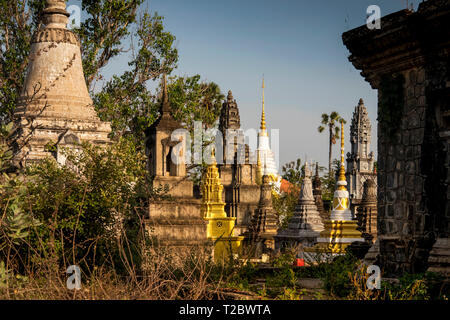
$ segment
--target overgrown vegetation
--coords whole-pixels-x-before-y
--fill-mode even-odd
[[[214,264],[209,251],[197,250],[184,252],[182,259],[174,260],[174,255],[153,243],[143,228],[148,201],[165,196],[163,190],[150,188],[143,153],[144,131],[157,118],[158,94],[149,90],[148,83],[173,70],[178,60],[178,53],[174,46],[175,37],[163,29],[162,17],[139,9],[144,0],[124,1],[106,1],[83,1],[83,10],[89,16],[76,31],[81,40],[83,64],[87,83],[100,117],[112,123],[114,143],[103,148],[85,144],[65,150],[65,164],[58,164],[52,159],[47,159],[14,173],[8,171],[12,153],[6,143],[13,125],[1,125],[0,134],[0,299],[214,299],[228,297],[225,289],[236,289],[262,298],[279,299],[329,298],[343,299],[446,299],[449,295],[443,279],[432,273],[401,276],[398,283],[383,283],[381,290],[369,291],[366,285],[368,276],[358,259],[349,254],[338,257],[330,262],[319,262],[307,267],[293,268],[295,254],[289,251],[272,257],[271,264],[263,267],[245,259],[230,259],[224,264]],[[12,119],[22,85],[29,54],[31,36],[40,26],[39,19],[45,0],[0,1],[0,123],[7,123]],[[170,77],[169,95],[174,107],[174,116],[191,130],[193,120],[203,121],[205,127],[213,126],[218,117],[223,96],[216,84],[202,82],[198,75],[191,77]],[[285,224],[296,205],[302,176],[302,167],[300,159],[286,167],[283,176],[295,186],[294,191],[273,200],[277,211],[283,213]],[[101,72],[111,60],[126,51],[122,46],[130,36],[132,54],[128,70],[109,79],[103,79]],[[338,114],[323,115],[323,124],[330,128],[330,161],[329,175],[322,178],[325,199],[331,198],[335,180],[331,166],[331,149],[340,130],[333,124],[340,119]],[[68,290],[66,269],[69,265],[80,265],[82,273],[82,290]],[[312,292],[301,287],[299,280],[305,278],[321,279],[324,291]],[[395,114],[384,123],[395,120]],[[94,90],[97,83],[102,90]]]

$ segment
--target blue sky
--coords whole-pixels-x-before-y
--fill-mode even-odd
[[[176,75],[189,75],[200,74],[204,80],[217,82],[224,93],[231,89],[240,109],[242,128],[259,128],[261,105],[261,77],[265,75],[266,116],[268,127],[280,130],[280,165],[299,157],[318,160],[321,165],[327,166],[328,152],[328,136],[317,132],[321,114],[337,110],[348,122],[346,129],[346,153],[349,149],[348,129],[352,113],[359,99],[363,97],[372,122],[373,150],[376,154],[376,114],[377,92],[368,85],[347,59],[349,53],[342,43],[341,37],[342,33],[365,23],[367,6],[374,4],[380,6],[382,16],[406,8],[406,0],[318,0],[314,1],[294,0],[148,0],[145,5],[151,10],[165,17],[164,22],[166,29],[175,35],[180,57]],[[126,58],[118,60],[104,71],[106,75],[121,73],[126,66]],[[420,0],[410,1],[416,9]],[[334,147],[333,156],[338,157],[338,147]],[[80,1],[68,1],[75,4]]]

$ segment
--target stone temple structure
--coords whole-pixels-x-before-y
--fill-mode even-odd
[[[218,262],[229,259],[232,255],[240,252],[244,236],[235,236],[235,217],[228,217],[224,209],[225,205],[223,201],[223,187],[220,180],[214,149],[212,155],[212,162],[208,165],[207,169],[202,178],[202,200],[201,213],[203,218],[208,222],[207,231],[207,236],[214,244],[214,259]]]
[[[349,194],[346,188],[347,183],[345,178],[344,155],[344,126],[342,121],[341,124],[341,164],[337,183],[337,188],[334,194],[333,201],[333,209],[329,220],[326,220],[324,224],[325,230],[321,232],[317,240],[318,244],[310,251],[323,252],[327,252],[333,254],[341,254],[345,253],[346,248],[356,242],[364,242],[360,231],[357,230],[357,224],[352,215],[350,209]]]
[[[313,247],[317,242],[317,238],[324,229],[324,226],[321,218],[316,206],[312,188],[311,173],[307,162],[305,166],[304,176],[300,192],[299,200],[295,208],[293,216],[289,222],[287,228],[279,231],[276,237],[276,247],[280,249],[284,247],[294,247],[299,244],[305,247]]]
[[[366,241],[371,241],[376,240],[377,236],[377,199],[376,186],[372,179],[367,179],[364,183],[362,199],[359,205],[357,210],[356,217],[358,221],[358,229],[362,232],[364,237]]]
[[[65,163],[65,157],[61,151],[63,147],[76,148],[79,143],[84,141],[99,145],[103,145],[109,143],[108,135],[111,131],[109,123],[102,122],[98,117],[88,92],[83,72],[79,39],[74,33],[66,28],[68,21],[69,14],[66,10],[65,0],[46,0],[45,7],[41,20],[42,26],[32,37],[30,57],[23,90],[14,116],[16,131],[13,137],[14,163],[16,167],[21,167],[49,156],[53,156],[61,163]]]
[[[146,134],[147,138],[146,145],[150,173],[153,179],[152,183],[154,188],[165,188],[169,197],[149,202],[149,214],[145,222],[145,226],[150,236],[154,237],[158,244],[184,250],[190,247],[206,246],[210,245],[207,235],[207,223],[201,215],[201,199],[194,196],[194,189],[193,182],[188,178],[184,158],[185,147],[182,137],[172,137],[173,132],[183,127],[172,117],[167,91],[166,78],[164,75],[162,82],[162,94],[159,118],[148,128]],[[174,161],[173,155],[178,155],[178,161]]]
[[[261,123],[260,130],[258,134],[257,149],[257,165],[259,172],[259,176],[261,179],[263,175],[268,175],[273,183],[275,183],[279,185],[281,178],[278,173],[277,167],[274,154],[270,147],[270,143],[266,127],[265,110],[265,101],[264,92],[265,84],[263,78],[262,87],[262,106]]]
[[[322,219],[322,221],[329,219],[329,213],[325,210],[323,201],[322,196],[321,182],[319,174],[319,168],[318,161],[315,166],[315,173],[314,177],[312,181],[313,193],[315,201],[315,203],[319,212],[320,216]]]
[[[381,18],[381,29],[370,30],[364,25],[343,34],[343,41],[351,54],[349,59],[373,88],[378,90],[378,231],[379,253],[377,262],[387,276],[410,272],[438,271],[450,274],[450,77],[450,2],[446,0],[429,0],[420,3],[417,11],[403,10]]]
[[[255,246],[255,256],[260,256],[264,253],[271,253],[275,248],[275,238],[278,228],[278,217],[272,206],[272,189],[269,176],[265,175],[262,177],[261,194],[257,209],[255,211],[252,217],[251,224],[248,231],[245,235],[251,246]]]
[[[355,108],[350,127],[350,132],[351,152],[347,153],[347,169],[346,173],[348,184],[348,189],[350,196],[352,213],[355,214],[358,206],[362,199],[364,182],[368,179],[372,179],[376,184],[376,174],[374,171],[374,154],[370,151],[371,139],[371,124],[367,110],[362,99],[360,99],[358,104]]]
[[[226,100],[223,104],[219,121],[219,129],[222,133],[223,137],[223,164],[218,164],[221,182],[224,188],[224,200],[226,204],[225,209],[228,216],[236,218],[236,224],[235,229],[236,234],[242,234],[247,231],[250,224],[253,213],[257,208],[260,197],[260,188],[258,184],[258,167],[252,160],[248,146],[244,142],[244,133],[241,127],[240,122],[239,109],[231,91],[229,91]]]

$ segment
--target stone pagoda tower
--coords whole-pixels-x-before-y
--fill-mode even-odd
[[[328,220],[329,218],[329,213],[325,211],[325,210],[322,197],[321,182],[319,174],[319,168],[318,161],[315,166],[315,175],[312,182],[314,200],[320,215],[322,219],[322,221]]]
[[[334,194],[333,203],[333,211],[332,209],[330,220],[325,221],[325,229],[317,240],[318,244],[315,248],[320,251],[325,251],[334,254],[340,254],[345,253],[345,249],[353,242],[364,242],[361,232],[357,230],[357,222],[353,219],[352,214],[349,208],[350,207],[349,194],[346,188],[347,183],[345,178],[344,141],[344,126],[342,121],[341,123],[341,165],[337,185],[337,189]]]
[[[194,198],[193,183],[186,174],[186,167],[184,159],[186,145],[185,147],[183,137],[172,139],[172,132],[183,127],[170,115],[171,108],[168,98],[165,74],[162,80],[162,92],[160,112],[159,118],[146,130],[146,150],[148,157],[149,171],[153,179],[152,184],[153,188],[166,189],[168,198],[149,202],[149,214],[145,222],[146,229],[153,238],[157,240],[158,244],[175,248],[180,248],[185,251],[188,247],[211,245],[207,239],[207,225],[201,214],[201,199]]]
[[[260,130],[258,134],[257,145],[257,157],[258,175],[260,180],[263,175],[268,175],[273,183],[280,183],[280,177],[278,173],[277,167],[273,151],[270,148],[270,143],[268,135],[266,128],[265,109],[265,100],[264,93],[265,83],[263,78],[262,85],[262,106],[261,123]]]
[[[45,6],[41,20],[42,26],[32,37],[31,49],[29,63],[22,93],[14,116],[16,127],[13,146],[15,152],[14,161],[16,167],[21,167],[49,156],[53,156],[61,163],[65,163],[65,158],[61,151],[63,146],[76,148],[79,143],[85,141],[98,145],[109,143],[108,135],[111,131],[109,123],[101,122],[95,110],[87,88],[83,72],[79,39],[74,33],[66,28],[68,21],[69,14],[66,10],[65,0],[47,0]]]
[[[355,108],[350,127],[350,133],[351,151],[347,155],[347,171],[348,189],[352,205],[352,212],[355,213],[358,205],[362,201],[364,180],[373,179],[376,185],[377,174],[374,171],[374,157],[373,152],[370,151],[371,137],[371,124],[363,99],[360,99],[358,104]]]
[[[301,188],[299,200],[294,212],[293,216],[289,222],[287,229],[280,230],[277,236],[276,235],[277,248],[282,248],[288,246],[296,246],[297,244],[301,244],[305,247],[313,247],[317,242],[317,238],[324,229],[323,223],[315,203],[312,187],[311,174],[308,163],[305,163],[304,177]]]
[[[376,186],[372,179],[367,179],[364,183],[364,189],[363,193],[362,200],[358,208],[356,216],[358,221],[359,230],[363,233],[363,237],[368,241],[376,240],[377,236],[377,197]]]
[[[270,178],[265,175],[262,179],[260,200],[258,206],[253,215],[248,233],[246,235],[251,245],[256,245],[255,255],[260,256],[264,253],[271,253],[275,248],[275,242],[274,237],[276,236],[278,227],[278,217],[275,212],[272,205],[272,188],[270,184]]]
[[[214,257],[215,261],[222,261],[230,257],[230,255],[238,253],[241,247],[242,241],[245,237],[234,236],[234,230],[236,218],[232,217],[228,217],[224,210],[225,204],[222,199],[223,187],[220,181],[215,155],[213,150],[212,159],[212,163],[208,165],[207,169],[202,178],[202,198],[201,213],[204,219],[208,222],[207,229],[207,236],[214,244]]]
[[[229,91],[226,100],[223,104],[219,121],[219,128],[222,133],[223,139],[223,164],[218,165],[221,182],[224,188],[225,210],[228,216],[236,218],[236,223],[235,230],[236,234],[243,234],[248,230],[253,212],[257,209],[260,196],[260,188],[257,182],[257,165],[251,163],[249,153],[249,147],[244,142],[244,134],[240,124],[239,110],[238,105],[231,91]]]

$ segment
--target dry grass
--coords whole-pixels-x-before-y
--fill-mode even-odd
[[[62,267],[55,272],[53,268],[48,268],[44,271],[27,274],[23,276],[17,275],[11,269],[7,272],[6,281],[0,282],[0,299],[45,299],[66,300],[70,299],[91,300],[116,299],[123,300],[138,300],[142,299],[161,300],[186,299],[190,300],[207,299],[218,299],[222,297],[219,288],[221,281],[211,281],[211,272],[215,272],[215,279],[218,275],[217,272],[224,271],[222,267],[211,263],[205,254],[199,250],[192,250],[183,264],[176,264],[172,263],[173,258],[172,254],[163,249],[152,249],[148,250],[147,262],[142,270],[130,270],[129,274],[125,276],[119,274],[109,268],[98,267],[88,274],[81,272],[82,285],[80,290],[69,290],[66,283],[69,276]]]

